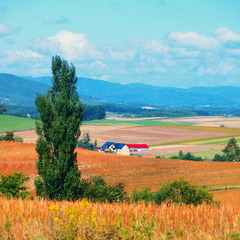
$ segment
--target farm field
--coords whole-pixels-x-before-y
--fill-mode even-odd
[[[2,214],[0,221],[0,226],[3,226],[1,233],[2,239],[97,239],[101,240],[110,239],[155,240],[163,239],[164,240],[172,239],[183,240],[207,239],[212,240],[235,240],[239,239],[239,232],[240,226],[239,215],[240,211],[238,198],[234,207],[225,205],[210,205],[190,206],[169,204],[163,204],[158,206],[149,204],[129,204],[125,203],[121,204],[92,203],[85,200],[72,202],[59,202],[40,200],[8,200],[4,199],[0,201],[0,210]]]
[[[235,163],[227,162],[223,163],[209,162],[197,162],[178,160],[162,159],[142,157],[123,156],[112,154],[101,153],[85,150],[77,150],[79,167],[82,172],[82,176],[85,178],[96,175],[104,176],[105,179],[111,183],[122,182],[126,184],[126,188],[129,192],[136,188],[141,188],[151,186],[153,190],[157,190],[162,182],[166,180],[184,177],[192,183],[195,183],[209,187],[212,189],[227,188],[240,188],[240,163]],[[7,142],[0,142],[0,173],[3,174],[13,173],[15,169],[29,176],[36,176],[36,163],[37,155],[35,151],[35,144]],[[33,186],[31,182],[29,184]]]
[[[226,127],[219,127],[224,123],[226,126],[226,122],[235,126],[240,125],[240,118],[212,117],[173,118],[169,119],[165,118],[130,118],[110,117],[106,120],[96,121],[92,121],[85,123],[81,126],[81,133],[89,131],[92,140],[97,140],[99,147],[107,141],[126,143],[147,143],[150,147],[149,151],[139,153],[145,156],[151,156],[171,154],[177,154],[181,150],[184,152],[194,152],[209,151],[211,152],[210,156],[214,156],[213,149],[217,152],[224,147],[229,139],[234,136],[238,140],[240,140],[240,128]],[[15,135],[22,137],[24,142],[35,143],[37,139],[37,136],[34,129],[33,130],[25,131],[16,132]],[[214,122],[216,126],[212,126]]]
[[[228,138],[235,136],[238,140],[240,135],[239,128],[203,126],[174,124],[170,125],[132,125],[110,125],[106,126],[90,124],[81,126],[81,132],[89,131],[92,140],[97,139],[99,145],[107,141],[145,143],[151,145],[150,150],[142,152],[146,157],[124,156],[77,149],[78,157],[78,164],[84,178],[100,175],[104,177],[110,183],[124,182],[127,192],[146,187],[151,187],[153,191],[158,190],[162,183],[167,180],[171,180],[183,177],[191,183],[205,187],[212,192],[216,201],[220,201],[219,205],[184,206],[163,204],[159,206],[142,204],[106,204],[90,203],[85,200],[73,202],[57,202],[41,200],[10,200],[0,199],[0,210],[3,214],[0,220],[0,235],[5,239],[61,239],[78,234],[79,239],[106,239],[106,236],[113,236],[132,239],[179,239],[183,240],[202,239],[239,239],[240,235],[240,163],[228,162],[198,162],[148,157],[156,155],[175,154],[180,150],[201,153],[206,155],[221,151]],[[25,143],[5,142],[0,142],[0,174],[6,175],[17,170],[31,178],[27,185],[30,189],[31,195],[35,196],[34,189],[34,179],[37,175],[36,166],[37,155],[35,151],[35,144],[37,136],[34,130],[16,132],[15,135],[24,137]]]
[[[181,122],[182,121],[186,122],[184,123],[189,123],[194,124],[198,126],[218,127],[219,127],[222,125],[224,125],[226,127],[239,128],[240,126],[240,119],[237,117],[230,117],[212,116],[197,116],[195,117],[177,118],[175,118],[175,121]],[[166,123],[167,122],[172,120],[166,119]]]
[[[35,120],[31,119],[23,118],[12,116],[4,115],[0,115],[0,132],[3,132],[7,130],[11,130],[12,131],[20,129],[30,129],[35,127]]]

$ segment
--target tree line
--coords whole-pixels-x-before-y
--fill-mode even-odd
[[[39,119],[39,115],[37,110],[35,106],[16,106],[12,105],[0,104],[0,114],[4,114],[9,115],[26,118],[29,117],[32,119],[38,120]],[[106,113],[104,107],[100,105],[93,106],[91,105],[84,105],[83,108],[83,121],[98,120],[100,120],[105,119],[106,115]]]

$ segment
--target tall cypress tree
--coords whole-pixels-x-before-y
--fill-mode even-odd
[[[74,152],[80,133],[80,127],[83,115],[83,107],[79,99],[76,89],[77,78],[74,66],[68,64],[66,60],[61,59],[58,55],[52,58],[52,86],[45,95],[38,95],[35,102],[40,118],[36,125],[36,131],[39,136],[36,146],[36,150],[38,154],[37,166],[39,177],[35,179],[36,192],[38,196],[50,199],[63,200],[78,199],[82,192],[80,179],[81,175],[77,165],[77,153]]]

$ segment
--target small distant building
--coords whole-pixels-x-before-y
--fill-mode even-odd
[[[124,143],[117,143],[111,142],[107,142],[101,147],[100,151],[105,152],[113,153],[117,154],[128,155],[130,154],[129,147]]]
[[[105,142],[107,143],[103,144],[100,150],[102,152],[106,152],[118,154],[125,155],[130,155],[131,152],[135,152],[147,150],[149,149],[149,146],[145,144],[127,144],[123,143]]]
[[[128,148],[129,148],[130,152],[135,152],[149,150],[149,146],[146,144],[127,144]]]
[[[122,143],[114,143],[115,148],[115,152],[118,154],[125,155],[130,155],[130,151],[128,146],[126,145],[128,144]]]
[[[114,142],[106,142],[105,145],[104,143],[100,149],[100,151],[105,152],[110,152],[112,150]]]

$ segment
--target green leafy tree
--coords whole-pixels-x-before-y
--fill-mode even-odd
[[[228,161],[226,155],[215,154],[212,160],[212,161],[217,162],[227,162]]]
[[[4,135],[0,136],[0,141],[15,141],[14,137],[14,133],[12,132],[6,132],[6,135]]]
[[[91,140],[89,132],[84,132],[83,137],[82,139],[78,141],[77,147],[81,147],[85,149],[91,150],[95,150],[93,149],[97,148],[97,140],[95,140],[93,144],[91,141]]]
[[[0,104],[0,114],[4,114],[2,113],[7,112],[7,108],[6,104]]]
[[[127,194],[124,189],[124,183],[108,184],[102,177],[98,176],[94,176],[96,177],[92,177],[84,182],[84,197],[94,202],[106,202],[106,201],[111,203],[114,202],[121,202],[125,200],[127,200]]]
[[[171,156],[168,158],[173,159],[179,159],[183,160],[196,161],[202,161],[204,160],[200,157],[197,157],[192,154],[189,152],[185,154],[181,151],[183,150],[180,150],[178,155]]]
[[[194,185],[191,185],[189,182],[182,178],[178,180],[170,181],[165,183],[161,189],[157,192],[156,192],[154,197],[155,199],[155,203],[160,204],[163,202],[177,203],[182,204],[182,203],[186,204],[190,204],[197,205],[204,203],[202,202],[209,203],[213,203],[213,195],[205,189]]]
[[[39,120],[36,125],[36,131],[39,136],[36,146],[36,150],[38,154],[37,166],[39,177],[35,179],[36,192],[39,197],[44,197],[49,199],[64,200],[77,199],[82,193],[81,179],[80,181],[81,174],[78,168],[77,161],[77,153],[74,152],[80,133],[80,127],[83,115],[83,107],[79,99],[76,88],[77,79],[74,66],[68,64],[66,60],[61,59],[58,55],[52,58],[52,86],[45,95],[38,95],[36,99],[36,106],[39,113]]]
[[[6,176],[2,175],[0,177],[0,193],[1,193],[3,197],[10,199],[11,198],[18,198],[25,199],[29,194],[26,186],[23,186],[24,183],[29,180],[29,177],[27,177],[20,173],[14,173]]]
[[[227,161],[235,161],[239,162],[240,160],[240,149],[237,144],[237,142],[235,138],[231,138],[228,142],[227,146],[222,150],[226,155]]]

